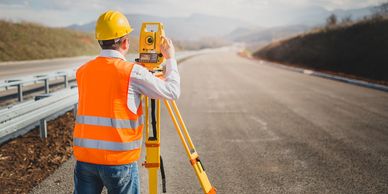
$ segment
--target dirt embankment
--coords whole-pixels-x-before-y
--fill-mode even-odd
[[[24,60],[43,59],[63,57],[69,57],[87,55],[96,55],[100,51],[100,47],[94,37],[94,32],[85,32],[77,31],[65,28],[57,28],[49,27],[39,24],[24,22],[12,22],[0,20],[0,32],[0,62],[5,61],[17,61]],[[138,48],[138,38],[130,35],[130,52],[137,52]]]
[[[72,155],[72,131],[74,124],[74,118],[72,112],[67,112],[67,113],[52,121],[48,122],[48,138],[44,141],[39,138],[39,128],[35,129],[21,137],[8,142],[0,146],[0,194],[21,193],[28,193],[33,187],[37,185],[52,173]]]
[[[384,84],[388,84],[388,18],[367,19],[349,24],[340,25],[318,29],[284,40],[278,42],[274,42],[255,52],[254,56],[261,59],[287,64],[320,71],[332,72],[350,77],[373,81],[379,83]]]

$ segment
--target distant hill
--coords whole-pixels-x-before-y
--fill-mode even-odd
[[[281,26],[269,28],[258,27],[256,28],[239,28],[230,33],[226,38],[235,42],[244,43],[246,49],[251,52],[255,51],[259,48],[263,47],[271,42],[286,38],[307,31],[311,27],[303,25],[292,25],[288,26]]]
[[[357,20],[363,18],[372,14],[373,14],[373,10],[374,6],[370,6],[368,7],[356,9],[352,9],[348,10],[338,9],[331,11],[331,13],[336,15],[339,18],[351,17],[352,19]]]
[[[98,46],[90,33],[77,32],[72,30],[60,28],[50,28],[38,24],[28,23],[16,23],[0,20],[0,46],[0,61],[26,60],[62,57],[66,57],[82,55],[96,54],[98,51]]]
[[[289,25],[281,25],[273,27],[263,27],[251,25],[248,27],[243,27],[237,28],[228,34],[226,38],[233,41],[245,43],[248,48],[256,48],[277,40],[282,39],[296,35],[307,31],[316,26],[319,26],[325,23],[327,18],[334,13],[339,21],[346,19],[356,20],[372,15],[374,6],[369,6],[364,8],[343,10],[344,9],[338,9],[330,11],[326,9],[319,6],[311,6],[309,7],[303,7],[299,9],[286,11],[286,13],[277,13],[281,15],[287,14],[289,16],[285,19],[282,19],[281,23],[286,23]]]
[[[337,14],[339,21],[343,18],[359,19],[371,14],[373,6],[357,9],[344,10],[340,9],[330,11],[322,7],[316,6],[311,6],[298,9],[287,10],[285,13],[277,13],[280,15],[287,15],[287,18],[282,17],[281,21],[275,22],[276,18],[273,18],[275,27],[261,27],[261,23],[252,23],[238,19],[200,14],[193,14],[187,17],[163,17],[141,14],[128,14],[126,15],[131,24],[134,29],[133,36],[138,36],[142,23],[149,21],[158,21],[164,23],[167,36],[182,43],[190,44],[186,48],[196,47],[201,44],[205,45],[203,40],[210,40],[213,38],[239,42],[243,42],[252,45],[261,45],[271,41],[295,35],[303,32],[314,26],[321,25],[326,22],[326,18],[332,14]],[[69,28],[85,32],[89,32],[93,33],[95,28],[95,20],[88,23],[80,25],[76,24],[67,27]]]
[[[304,67],[306,68],[343,74],[373,80],[384,83],[388,83],[388,18],[372,18],[355,22],[320,28],[284,40],[274,42],[268,45],[254,53],[255,57],[272,61]]]
[[[0,46],[0,61],[8,61],[25,60],[40,59],[64,57],[68,57],[84,55],[93,55],[98,54],[100,48],[94,38],[94,34],[76,31],[65,28],[56,28],[46,27],[38,24],[21,22],[23,23],[16,23],[0,20]],[[131,51],[136,50],[138,39],[134,39],[130,42],[134,42]]]
[[[240,28],[237,29],[231,33],[230,33],[228,37],[233,40],[239,42],[251,43],[254,42],[269,42],[283,38],[295,35],[310,29],[310,27],[309,26],[301,25],[292,25],[288,26],[283,26],[267,28],[263,28],[261,27],[252,29]]]
[[[144,22],[154,22],[156,21],[164,23],[166,34],[170,37],[176,40],[187,41],[197,41],[203,38],[215,37],[219,37],[224,36],[228,34],[232,31],[239,27],[252,25],[246,22],[236,19],[213,16],[206,15],[200,14],[194,14],[188,17],[162,17],[146,15],[136,14],[130,14],[126,15],[130,23],[134,29],[133,35],[138,36],[141,25]],[[68,28],[82,31],[87,32],[94,32],[95,28],[95,21],[86,24],[80,25],[74,25],[68,26]]]
[[[268,28],[260,27],[239,27],[241,28],[237,28],[225,36],[230,40],[237,41],[238,41],[243,37],[248,36],[255,33],[260,32]]]
[[[315,26],[324,24],[326,22],[326,18],[332,14],[335,14],[341,21],[341,19],[349,17],[354,20],[358,20],[370,15],[373,13],[373,8],[376,6],[370,6],[362,8],[354,9],[348,9],[346,10],[342,9],[328,10],[322,7],[318,6],[310,6],[308,7],[303,7],[299,9],[295,9],[287,11],[284,13],[277,13],[280,14],[286,14],[290,17],[285,18],[280,21],[274,20],[278,22],[282,23],[282,25],[286,24],[291,25],[297,25],[301,24],[311,26]]]
[[[239,42],[243,42],[247,44],[251,44],[255,45],[260,44],[267,43],[299,34],[311,29],[316,26],[319,26],[325,23],[327,18],[334,13],[339,21],[343,20],[344,18],[354,20],[358,20],[365,17],[370,16],[373,12],[374,6],[365,7],[365,8],[342,10],[344,9],[338,9],[330,11],[324,8],[317,6],[311,6],[309,7],[304,7],[297,10],[293,10],[288,13],[289,17],[282,21],[290,25],[283,25],[272,27],[245,27],[237,28],[228,34],[226,37],[231,40]]]

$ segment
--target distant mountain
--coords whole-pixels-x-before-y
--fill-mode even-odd
[[[226,36],[229,40],[237,41],[241,40],[242,37],[249,36],[264,30],[268,28],[260,27],[249,27],[251,28],[245,27],[239,27],[241,28],[237,28],[231,32]]]
[[[239,28],[234,31],[227,36],[230,39],[234,41],[241,42],[250,43],[271,42],[271,41],[295,35],[310,29],[310,27],[309,26],[301,25],[292,25],[288,26],[283,26],[268,28],[257,28],[251,29],[243,28]]]
[[[324,8],[317,6],[311,6],[313,7],[309,7],[298,10],[288,15],[290,15],[290,16],[286,22],[290,24],[294,24],[315,25],[321,25],[325,23],[327,18],[328,17],[332,14],[335,14],[339,20],[340,20],[346,17],[351,17],[351,19],[356,20],[360,19],[364,17],[372,14],[374,6],[364,7],[366,8],[353,9],[345,10],[341,9],[337,9],[332,11],[330,11]]]
[[[90,22],[90,23],[79,25],[81,24],[75,24],[65,27],[73,30],[75,30],[85,32],[94,32],[95,26],[95,22]]]
[[[325,22],[327,17],[331,14],[331,12],[324,8],[319,6],[308,6],[310,7],[306,7],[294,10],[290,10],[290,12],[286,13],[290,17],[286,17],[283,21],[285,23],[289,25],[298,25],[300,24],[314,26],[312,25],[317,25],[321,24]]]
[[[340,9],[330,11],[319,6],[311,6],[293,10],[289,10],[284,13],[274,13],[274,15],[287,15],[288,17],[273,18],[273,25],[277,25],[277,27],[262,28],[260,23],[253,24],[242,20],[237,19],[199,14],[193,14],[187,17],[163,17],[140,14],[132,14],[126,15],[134,29],[133,35],[137,36],[143,22],[153,22],[158,21],[164,23],[166,34],[173,39],[183,41],[195,41],[217,37],[218,39],[227,38],[227,39],[242,42],[266,42],[300,33],[314,26],[323,25],[331,14],[336,14],[339,21],[346,17],[350,17],[355,20],[366,16],[372,14],[372,6],[359,9],[344,10]],[[95,25],[95,21],[81,25],[73,25],[67,27],[69,28],[86,32],[94,32]]]
[[[247,27],[237,28],[226,36],[230,40],[240,42],[242,42],[253,45],[260,45],[284,38],[296,35],[303,32],[307,31],[313,27],[325,24],[326,20],[331,14],[335,14],[340,22],[344,18],[350,17],[351,19],[356,20],[372,14],[373,6],[357,9],[344,10],[340,9],[329,11],[321,7],[317,6],[311,6],[295,10],[291,10],[287,13],[289,17],[281,22],[290,24],[288,25],[282,25],[274,27],[265,28],[261,27]]]
[[[171,37],[177,40],[197,40],[206,37],[217,37],[224,36],[228,34],[237,28],[251,25],[250,23],[236,19],[213,16],[198,14],[194,14],[188,17],[162,17],[146,15],[136,14],[129,14],[131,15],[126,15],[128,19],[134,30],[133,34],[138,35],[140,30],[142,22],[153,22],[158,21],[163,23],[165,27],[166,34]],[[95,21],[89,23],[81,25],[72,25],[67,27],[72,29],[89,32],[93,32],[95,27]]]

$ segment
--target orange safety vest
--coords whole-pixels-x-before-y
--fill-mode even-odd
[[[133,67],[133,63],[126,62],[121,59],[115,58],[97,57],[97,58],[85,64],[78,69],[76,76],[78,87],[79,97],[78,108],[73,136],[73,148],[75,157],[79,161],[96,164],[111,165],[118,165],[131,163],[139,159],[142,138],[143,120],[141,102],[136,113],[131,112],[127,106],[127,98],[131,72]]]

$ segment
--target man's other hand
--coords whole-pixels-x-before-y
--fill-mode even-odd
[[[162,37],[162,42],[160,46],[161,50],[161,51],[163,55],[166,59],[175,58],[175,49],[173,44],[171,40],[163,36]]]

